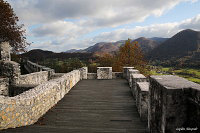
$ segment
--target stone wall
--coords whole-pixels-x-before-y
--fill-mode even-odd
[[[60,100],[65,96],[72,87],[86,75],[81,75],[81,70],[79,69],[80,70],[75,70],[69,73],[65,74],[61,77],[56,79],[51,80],[40,85],[21,94],[14,97],[10,97],[0,96],[0,129],[14,128],[17,127],[29,125],[33,124],[50,109]]]
[[[137,82],[136,87],[136,95],[135,100],[136,98],[136,104],[141,120],[147,122],[148,120],[148,104],[149,98],[148,100],[149,90],[149,82]]]
[[[127,72],[127,79],[129,83],[129,86],[132,87],[132,75],[135,74],[139,74],[140,72],[136,69],[128,69]]]
[[[123,73],[121,72],[112,72],[112,79],[124,78],[123,77]]]
[[[128,69],[134,69],[134,67],[123,67],[123,78],[127,79],[128,75]]]
[[[181,128],[186,132],[191,132],[186,128],[192,128],[197,132],[199,131],[200,109],[199,101],[200,95],[200,85],[189,81],[183,78],[177,76],[167,75],[164,75],[160,76],[151,76],[150,79],[149,101],[148,118],[148,123],[150,130],[150,132],[155,133],[168,133],[166,132],[175,133],[182,129]],[[188,123],[193,122],[193,125]],[[195,109],[196,110],[191,110],[191,109]]]
[[[135,98],[136,92],[136,86],[137,82],[147,82],[148,81],[146,77],[142,74],[131,74],[132,80],[131,86],[132,84],[131,89],[132,93]]]
[[[12,61],[0,61],[0,75],[3,76],[4,76],[9,78],[9,82],[12,84],[15,84],[16,81],[21,74],[20,67],[21,66],[17,63]]]
[[[97,79],[97,73],[88,73],[87,75],[87,79]]]
[[[10,61],[11,59],[11,57],[10,52],[11,48],[8,42],[4,42],[0,43],[0,60],[5,61]]]
[[[49,78],[51,78],[52,75],[56,73],[55,72],[54,69],[49,68],[45,66],[39,65],[28,60],[24,59],[23,60],[23,64],[25,69],[30,73],[38,72],[43,71],[48,71]]]
[[[97,79],[112,79],[112,67],[97,67]]]
[[[9,79],[7,78],[0,78],[0,95],[7,96],[9,96]]]
[[[16,79],[16,84],[25,85],[29,84],[30,85],[38,85],[48,81],[49,78],[48,71],[40,71],[42,72],[37,72],[29,74],[24,75],[20,75],[18,79],[17,81]]]

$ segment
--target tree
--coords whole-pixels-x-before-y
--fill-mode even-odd
[[[142,51],[137,41],[134,42],[129,39],[128,39],[125,44],[124,46],[120,47],[114,67],[116,67],[118,66],[117,70],[122,71],[123,66],[133,66],[139,70],[144,73],[146,68],[147,63],[146,62],[144,59],[144,56]]]
[[[26,46],[30,44],[26,42],[25,31],[23,28],[24,25],[23,24],[19,25],[19,23],[18,25],[19,19],[14,12],[12,7],[11,6],[7,1],[1,0],[0,1],[0,40],[1,42],[8,41],[10,43],[13,52],[20,52],[25,51]]]
[[[113,71],[117,72],[122,71],[123,67],[126,66],[133,66],[137,69],[140,70],[141,73],[146,74],[147,70],[147,64],[145,60],[144,59],[143,53],[140,47],[139,46],[138,42],[133,42],[129,39],[128,39],[125,44],[124,46],[120,47],[119,51],[116,55],[104,54],[99,60],[100,66],[112,66],[113,70]]]
[[[114,58],[111,54],[107,53],[104,53],[103,55],[99,57],[99,62],[101,67],[112,67],[114,62]]]

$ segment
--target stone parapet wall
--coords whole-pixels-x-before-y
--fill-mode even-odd
[[[199,103],[200,93],[200,85],[187,80],[183,78],[177,76],[167,75],[163,75],[161,76],[152,76],[150,77],[149,100],[148,119],[148,123],[150,131],[150,132],[155,133],[165,133],[169,132],[174,133],[178,132],[176,128],[185,128],[185,129],[187,133],[187,128],[197,128],[196,132],[200,131],[199,127],[200,125],[199,121],[200,115],[200,107]]]
[[[11,84],[15,84],[16,81],[21,74],[20,65],[18,63],[11,61],[0,61],[0,75],[3,76],[8,77],[9,79],[9,81]]]
[[[26,84],[33,85],[38,85],[48,81],[49,78],[48,71],[40,71],[42,72],[37,72],[29,74],[24,75],[20,75],[18,79],[17,81],[16,79],[16,83],[17,85],[21,84],[19,85],[25,85],[23,84],[28,85]]]
[[[49,78],[50,80],[50,78],[54,73],[55,75],[55,73],[54,69],[49,68],[45,66],[39,65],[28,60],[24,59],[23,58],[23,63],[26,70],[30,73],[44,71],[48,71]]]
[[[123,67],[123,78],[127,79],[128,75],[128,70],[130,69],[134,69],[134,67]]]
[[[88,68],[86,67],[82,67],[81,70],[82,75],[83,75],[82,79],[87,79],[88,72]]]
[[[97,79],[97,73],[88,73],[87,75],[87,79]]]
[[[136,85],[136,94],[135,92],[136,96],[135,94],[136,98],[135,96],[136,101],[136,105],[140,116],[141,120],[147,122],[148,120],[148,104],[149,98],[148,100],[149,90],[149,82],[137,82]]]
[[[9,79],[7,78],[0,78],[0,95],[7,96],[9,96]]]
[[[97,79],[112,79],[112,67],[97,67]]]
[[[123,77],[123,73],[121,72],[112,72],[112,79],[124,78]]]
[[[129,86],[132,87],[132,75],[135,74],[140,74],[140,72],[136,69],[128,69],[127,72],[127,79],[129,83]]]
[[[130,84],[131,84],[131,90],[134,97],[135,97],[136,93],[135,95],[136,91],[136,88],[137,82],[146,82],[149,80],[142,74],[132,74],[130,75],[132,78],[131,82],[132,81]]]
[[[10,52],[11,48],[8,42],[3,42],[1,43],[0,44],[0,60],[5,61],[11,61],[11,57]]]
[[[17,127],[29,125],[33,124],[50,109],[60,100],[64,97],[65,93],[66,95],[72,87],[81,80],[82,75],[81,74],[81,70],[79,69],[80,70],[75,70],[66,74],[59,78],[51,80],[40,85],[21,94],[14,97],[10,97],[0,96],[0,129],[14,128]]]

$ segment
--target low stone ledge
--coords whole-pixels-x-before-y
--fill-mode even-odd
[[[97,67],[97,79],[112,79],[112,67]]]
[[[123,73],[121,72],[112,72],[112,79],[124,78],[123,77]]]
[[[131,74],[132,79],[132,83],[131,90],[134,97],[135,97],[136,87],[136,83],[139,82],[147,82],[148,81],[146,77],[142,74]]]
[[[149,106],[148,113],[149,111],[148,119],[148,123],[150,130],[150,132],[162,132],[160,133],[170,132],[175,133],[177,127],[185,127],[183,128],[191,127],[195,128],[199,126],[199,120],[195,120],[199,118],[200,110],[200,106],[197,104],[192,103],[194,102],[190,102],[189,103],[190,99],[195,101],[195,103],[199,103],[200,89],[200,85],[192,82],[180,77],[171,75],[163,75],[159,76],[150,76],[149,104],[148,108]],[[193,94],[193,90],[195,91]]]
[[[148,104],[149,98],[148,100],[149,88],[149,82],[137,82],[136,87],[137,88],[136,91],[136,104],[140,117],[142,121],[148,122]]]
[[[12,97],[13,97],[20,94],[33,88],[37,86],[37,85],[30,84],[32,85],[28,84],[25,84],[21,85],[13,85],[9,87],[9,96]]]
[[[49,77],[48,72],[49,71],[40,71],[42,72],[37,72],[29,74],[24,75],[20,75],[18,79],[15,84],[21,85],[25,84],[25,85],[29,84],[29,85],[33,84],[34,85],[38,85],[48,81],[49,80],[48,75]]]
[[[51,78],[51,79],[55,79],[61,77],[65,74],[67,73],[56,73],[52,75]]]
[[[123,67],[123,78],[127,79],[128,73],[128,69],[134,69],[134,67]]]
[[[88,73],[87,75],[87,79],[97,79],[97,73]]]

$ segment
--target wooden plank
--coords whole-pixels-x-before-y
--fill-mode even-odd
[[[146,132],[147,126],[143,123],[141,121],[137,112],[136,106],[132,96],[128,85],[126,80],[122,79],[117,79],[113,80],[83,80],[78,83],[59,103],[49,111],[35,124],[30,126],[4,130],[1,132],[6,133],[13,133],[17,132],[24,133],[34,132],[43,133],[56,132],[79,133],[77,132],[84,133],[97,132],[106,133],[127,133],[131,132],[138,133],[142,133]]]

